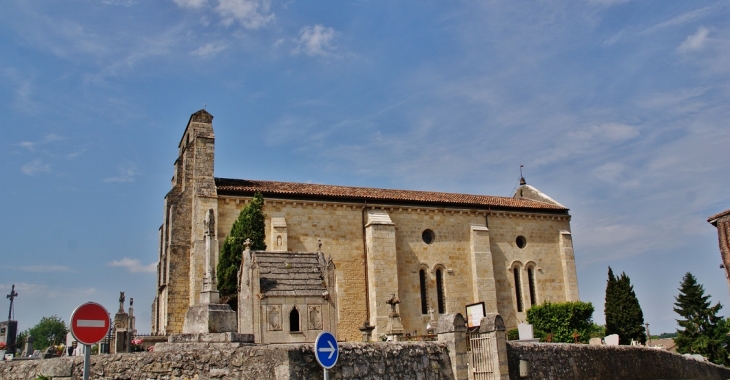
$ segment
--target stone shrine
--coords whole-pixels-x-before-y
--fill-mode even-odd
[[[112,353],[120,353],[131,352],[131,341],[137,333],[135,325],[135,320],[133,308],[133,298],[130,298],[129,310],[127,313],[124,309],[125,300],[126,298],[124,292],[120,292],[119,303],[119,311],[115,314],[112,326],[112,338],[111,347]]]
[[[294,299],[282,299],[275,304],[266,287],[250,288],[251,298],[257,302],[238,310],[238,333],[265,328],[264,340],[274,337],[271,322],[278,312],[283,331],[294,309],[274,309],[278,305],[294,305],[300,317],[300,327],[309,327],[309,306],[321,301],[321,323],[335,323],[338,340],[363,340],[362,323],[367,321],[375,337],[385,334],[390,320],[391,306],[385,302],[395,293],[400,301],[398,314],[404,330],[424,334],[432,318],[427,311],[432,308],[438,321],[446,313],[465,313],[465,305],[484,301],[487,313],[500,313],[508,329],[525,321],[526,311],[533,305],[547,301],[558,302],[579,300],[571,234],[569,209],[522,180],[512,197],[385,189],[258,180],[218,178],[214,176],[215,137],[212,124],[213,116],[203,109],[191,115],[179,142],[171,189],[165,196],[163,222],[159,230],[158,266],[152,317],[152,334],[170,335],[183,333],[187,312],[198,305],[213,304],[213,273],[208,272],[218,259],[212,238],[225,239],[242,209],[256,192],[261,192],[265,201],[267,252],[251,252],[244,257],[242,270],[254,276],[254,260],[261,265],[276,265],[275,251],[293,260],[297,254],[314,264],[315,252],[319,257],[318,238],[325,245],[334,281],[324,283],[330,298],[312,296],[303,303]],[[282,334],[291,341],[297,341],[305,335]],[[334,318],[326,319],[329,308],[334,308]],[[207,214],[212,215],[213,225],[205,223]],[[261,165],[252,156],[248,165]]]

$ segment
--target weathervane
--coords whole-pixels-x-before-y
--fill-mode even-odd
[[[7,295],[7,298],[10,299],[10,304],[8,317],[8,321],[12,320],[11,319],[12,314],[13,304],[14,299],[18,296],[18,293],[14,291],[15,286],[13,283],[12,288],[10,294]]]

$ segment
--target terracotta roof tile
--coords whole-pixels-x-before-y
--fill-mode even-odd
[[[707,222],[712,223],[716,220],[727,215],[730,215],[730,209],[724,211],[714,215],[708,218]]]
[[[229,194],[261,192],[265,196],[299,196],[315,198],[332,198],[342,200],[362,200],[388,202],[414,203],[469,206],[516,208],[568,211],[566,207],[531,200],[506,197],[423,191],[381,189],[377,188],[354,187],[303,183],[216,178],[215,178],[218,194]]]

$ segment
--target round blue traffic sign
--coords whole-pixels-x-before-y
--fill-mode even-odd
[[[316,338],[314,346],[316,359],[321,366],[326,369],[331,369],[337,362],[339,353],[339,349],[335,338],[332,333],[323,330]]]

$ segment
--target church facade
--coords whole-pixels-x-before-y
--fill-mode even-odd
[[[198,303],[205,269],[205,214],[213,209],[219,242],[227,236],[240,211],[257,191],[265,198],[267,252],[319,252],[331,258],[332,280],[327,286],[336,302],[330,321],[336,321],[337,338],[352,341],[361,339],[359,328],[365,321],[375,327],[373,334],[377,337],[386,333],[392,306],[385,302],[396,296],[400,299],[399,312],[405,334],[425,335],[432,310],[437,320],[440,314],[458,312],[464,314],[466,305],[484,303],[485,312],[499,312],[509,329],[525,320],[526,310],[533,305],[547,301],[558,302],[578,300],[578,289],[568,209],[523,181],[513,197],[508,197],[354,187],[254,180],[218,178],[214,176],[214,137],[211,114],[202,109],[191,116],[180,142],[171,189],[165,197],[164,220],[160,230],[158,277],[152,313],[152,333],[169,335],[182,332],[185,314],[189,307]],[[241,317],[247,310],[239,310],[239,333],[252,329]],[[315,305],[299,307],[305,316]],[[283,335],[291,323],[281,320]],[[272,309],[286,317],[288,311]]]

